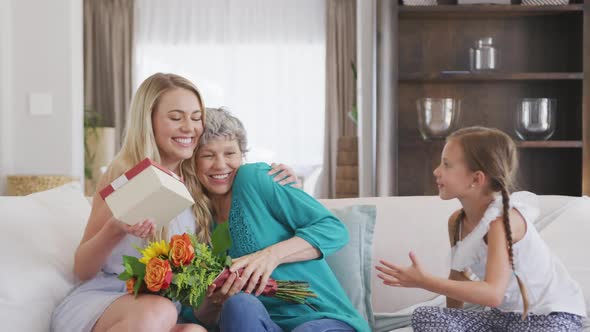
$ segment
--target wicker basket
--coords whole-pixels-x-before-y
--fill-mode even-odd
[[[22,196],[37,192],[43,191],[54,188],[73,181],[79,181],[78,177],[59,175],[11,175],[7,177],[7,196]]]
[[[337,156],[335,194],[335,198],[344,198],[359,197],[358,171],[358,137],[354,136],[343,136],[338,138],[337,149]]]

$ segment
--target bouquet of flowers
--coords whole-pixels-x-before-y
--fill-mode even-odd
[[[157,294],[197,309],[204,299],[208,285],[214,284],[219,288],[231,274],[229,267],[231,263],[231,257],[214,253],[208,245],[199,242],[194,235],[185,234],[172,236],[170,243],[163,240],[149,243],[145,248],[137,248],[143,257],[123,256],[123,263],[125,270],[117,278],[126,282],[128,293],[137,295],[141,293]],[[315,293],[309,289],[309,283],[302,281],[283,281],[270,278],[262,295],[281,299],[289,302],[308,305],[315,310],[313,306],[306,301],[310,297],[317,297]]]

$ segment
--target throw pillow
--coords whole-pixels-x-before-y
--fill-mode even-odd
[[[0,274],[0,318],[4,329],[11,331],[49,331],[51,315],[55,307],[74,286],[73,265],[74,254],[82,235],[91,207],[83,195],[80,183],[70,183],[44,192],[21,197],[0,197],[0,218],[3,227],[0,233],[0,252],[4,253],[2,263],[4,272]]]
[[[373,328],[374,322],[371,298],[371,283],[372,263],[371,256],[373,240],[373,234],[376,217],[376,207],[373,205],[354,205],[348,207],[330,210],[347,226],[349,234],[349,241],[347,245],[337,252],[326,258],[328,263],[334,272],[352,303],[359,312],[369,323]]]

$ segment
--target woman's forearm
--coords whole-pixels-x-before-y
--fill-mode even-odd
[[[499,287],[491,284],[485,281],[459,281],[446,279],[432,276],[428,276],[425,280],[422,288],[440,294],[445,295],[448,299],[450,298],[455,300],[456,302],[451,301],[451,305],[466,302],[477,304],[490,307],[497,307],[503,302],[504,291]]]
[[[75,254],[74,267],[74,272],[78,279],[82,281],[88,280],[96,275],[114,248],[124,237],[126,233],[108,221],[92,238],[80,244]]]
[[[283,264],[311,260],[321,257],[320,251],[314,247],[309,242],[299,237],[295,236],[291,238],[273,245],[268,248],[275,257],[277,257],[279,264]]]

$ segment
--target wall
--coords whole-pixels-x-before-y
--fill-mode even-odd
[[[5,191],[5,178],[7,174],[62,174],[83,177],[83,39],[82,0],[0,0],[0,193]],[[52,97],[52,113],[48,115],[32,115],[29,110],[29,93],[49,93]]]

